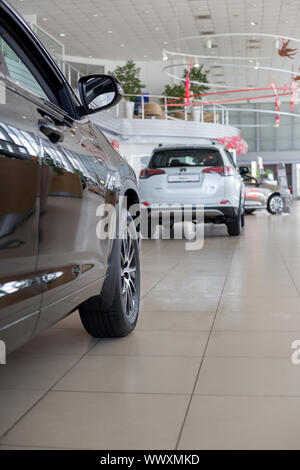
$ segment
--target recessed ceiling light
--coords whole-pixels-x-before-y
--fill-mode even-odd
[[[160,30],[160,27],[156,27],[155,30],[158,31]]]
[[[112,30],[108,30],[107,32],[108,34],[112,34],[114,32]]]
[[[252,26],[256,26],[257,24],[257,22],[253,21],[251,21],[250,24]]]
[[[149,14],[151,12],[149,10],[145,10],[144,12],[145,14]]]
[[[47,21],[47,18],[43,18],[43,21]]]
[[[64,33],[60,33],[60,34],[61,37],[65,37],[67,35]]]
[[[95,17],[98,17],[98,13],[95,13],[91,16]]]
[[[125,47],[125,44],[123,43],[119,45],[121,46],[119,47]]]
[[[144,55],[144,58],[147,58],[148,56],[149,55]]]
[[[164,41],[163,44],[166,45],[168,44],[168,41]]]

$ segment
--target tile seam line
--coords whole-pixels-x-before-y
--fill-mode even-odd
[[[81,361],[98,342],[94,345],[84,354],[62,375],[54,384],[52,384],[50,388],[45,391],[39,399],[20,416],[4,433],[0,435],[0,446],[2,442],[2,441],[11,430],[29,413],[39,402],[43,400],[52,389]]]
[[[141,296],[141,300],[143,300],[156,286],[168,276],[169,272],[168,270],[167,272],[163,274],[155,284],[145,293]],[[174,265],[173,269],[175,269],[178,265],[181,262],[179,261]],[[140,310],[140,312],[143,312],[143,310]]]
[[[299,298],[300,297],[300,293],[296,283],[292,275],[286,260],[285,259],[280,248],[280,246],[277,242],[277,245],[276,245],[279,252],[281,258],[289,275],[290,278],[295,289],[298,294]]]
[[[229,264],[228,265],[224,282],[218,303],[216,309],[214,317],[208,336],[207,340],[200,363],[196,376],[193,388],[183,420],[175,446],[175,450],[178,450],[183,431],[187,418],[191,405],[192,400],[195,392],[197,383],[200,375],[201,370],[204,360],[208,346],[211,335],[213,330],[217,315],[221,302],[226,283],[229,274],[233,259],[236,248],[236,246],[232,248],[232,250]]]
[[[44,394],[29,408],[2,434],[0,436],[0,444],[1,446],[1,442],[6,436],[24,417],[51,391],[83,358],[88,355],[88,353],[101,341],[99,340],[93,345],[73,364],[71,368],[66,371],[50,388],[46,390]],[[167,271],[159,280],[149,291],[149,292],[162,280],[168,275]],[[174,268],[179,264],[179,260],[174,266]],[[141,299],[143,298],[142,296]]]

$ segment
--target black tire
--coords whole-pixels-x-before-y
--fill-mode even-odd
[[[228,234],[231,236],[238,236],[241,234],[242,228],[242,215],[239,209],[239,212],[237,216],[232,220],[231,221],[226,223],[227,227]]]
[[[245,214],[248,215],[249,215],[255,212],[255,209],[245,209]]]
[[[241,227],[243,228],[245,225],[245,212],[243,212],[243,214],[241,216]]]
[[[281,194],[274,194],[270,196],[267,203],[267,210],[270,214],[274,215],[282,213],[282,212],[284,208],[284,203],[283,198],[279,195]]]
[[[100,295],[93,297],[80,306],[79,311],[81,320],[84,327],[88,333],[95,337],[122,337],[127,335],[133,331],[136,325],[139,311],[140,293],[140,273],[139,250],[139,242],[132,217],[127,213],[121,217],[124,219],[120,224],[120,228],[119,232],[123,238],[117,236],[114,242],[110,262],[110,268],[109,273],[105,281]],[[133,302],[130,306],[130,298],[129,289],[132,294]],[[125,254],[126,245],[129,251],[128,258]],[[131,240],[131,248],[128,247]],[[134,267],[135,271],[131,271]]]

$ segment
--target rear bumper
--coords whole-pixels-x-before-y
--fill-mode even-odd
[[[147,207],[142,205],[141,214],[142,219],[152,217],[156,219],[160,225],[164,221],[170,220],[171,222],[176,221],[191,220],[195,222],[200,221],[208,222],[214,222],[221,223],[236,217],[238,213],[238,209],[231,206],[210,206],[190,205],[187,204],[183,205],[178,205],[174,206],[170,205],[155,205]]]

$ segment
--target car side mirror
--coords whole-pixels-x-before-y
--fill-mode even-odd
[[[110,108],[118,103],[121,99],[123,95],[123,91],[119,82],[115,77],[108,75],[92,75],[81,77],[78,82],[78,88],[82,106],[80,110],[81,116],[92,114]]]
[[[245,166],[243,166],[239,168],[239,171],[241,176],[246,175],[250,173],[250,171],[249,167]]]

